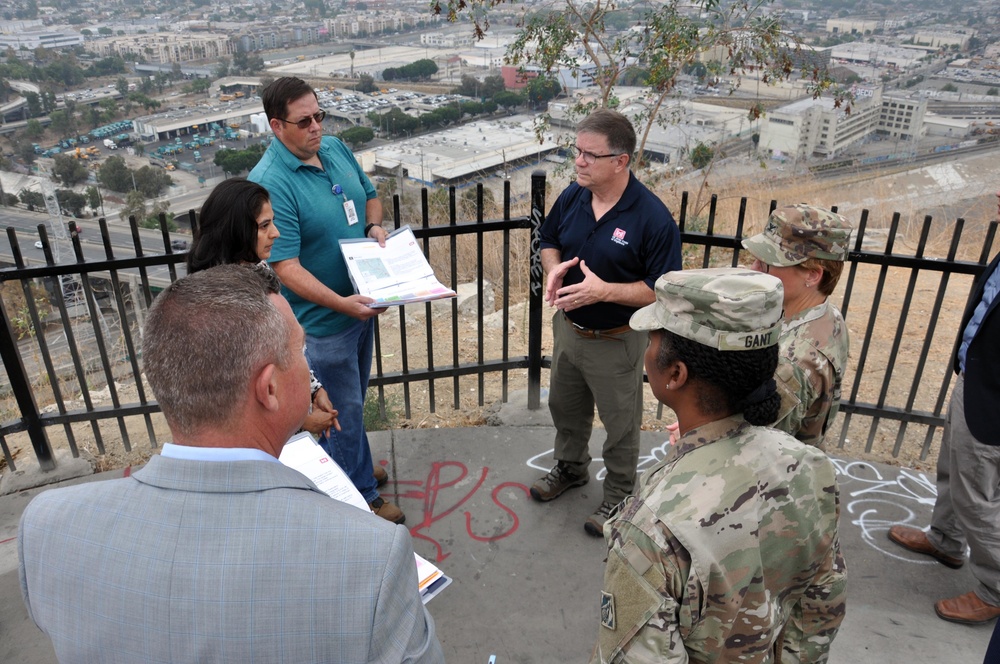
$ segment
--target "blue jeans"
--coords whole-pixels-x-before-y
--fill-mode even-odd
[[[306,353],[309,364],[326,390],[333,405],[339,412],[341,431],[331,430],[330,436],[321,436],[319,442],[324,449],[344,470],[368,503],[379,497],[373,473],[373,461],[367,436],[363,424],[363,406],[371,371],[374,339],[374,320],[355,322],[344,331],[325,337],[306,336]]]

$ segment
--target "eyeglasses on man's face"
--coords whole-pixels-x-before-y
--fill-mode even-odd
[[[580,149],[578,146],[572,146],[570,149],[571,156],[575,159],[581,157],[587,165],[593,165],[598,159],[609,158],[614,158],[620,156],[621,153],[595,154],[595,153]]]
[[[317,124],[321,125],[327,114],[322,109],[314,114],[296,121],[294,121],[278,118],[282,122],[295,125],[300,129],[304,130],[309,128],[314,120]]]

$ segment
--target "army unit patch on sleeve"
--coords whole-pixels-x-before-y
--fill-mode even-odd
[[[612,630],[616,629],[614,598],[612,594],[602,591],[601,608],[601,621],[603,626]]]

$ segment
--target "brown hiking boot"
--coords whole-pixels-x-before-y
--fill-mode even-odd
[[[402,524],[405,520],[405,515],[399,507],[379,497],[369,503],[369,507],[374,514],[395,524]]]
[[[617,503],[612,503],[607,501],[603,501],[595,512],[585,521],[584,526],[585,531],[592,536],[599,537],[603,536],[603,529],[606,522],[617,507]]]
[[[552,500],[571,488],[583,486],[589,482],[589,475],[586,471],[581,475],[576,475],[569,471],[568,466],[562,462],[557,462],[556,466],[531,486],[530,493],[535,500],[545,502]]]
[[[387,483],[389,478],[386,470],[380,465],[375,465],[373,468],[373,476],[376,481],[376,486],[381,487]]]

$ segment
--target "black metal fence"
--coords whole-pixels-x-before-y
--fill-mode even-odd
[[[107,225],[102,218],[100,255],[86,256],[77,232],[70,232],[73,262],[55,262],[44,225],[39,227],[46,265],[27,265],[15,230],[7,229],[13,266],[0,270],[2,324],[0,343],[6,376],[0,388],[0,443],[7,466],[16,469],[11,442],[15,436],[26,436],[43,471],[54,467],[52,449],[65,445],[73,456],[81,454],[74,425],[88,427],[95,454],[104,454],[110,439],[131,451],[135,439],[145,439],[151,448],[158,446],[153,414],[159,410],[143,384],[137,351],[144,315],[156,292],[182,273],[183,255],[174,252],[164,223],[154,248],[145,245],[134,221],[130,225],[133,256],[116,256]],[[372,384],[383,412],[398,398],[403,416],[410,417],[418,400],[431,414],[449,400],[451,409],[508,399],[511,384],[527,389],[529,408],[539,408],[544,366],[542,278],[537,231],[545,210],[545,176],[533,174],[527,215],[513,216],[510,182],[505,182],[497,219],[488,221],[483,184],[476,186],[474,198],[449,190],[445,223],[433,223],[428,191],[423,189],[415,232],[436,271],[454,289],[467,282],[474,291],[466,303],[457,300],[398,308],[379,317]],[[987,224],[982,238],[974,238],[978,260],[959,260],[965,221],[955,221],[945,256],[929,256],[932,219],[925,217],[913,255],[898,252],[895,242],[901,218],[893,216],[883,248],[866,247],[869,211],[862,211],[846,275],[834,299],[844,312],[852,337],[850,364],[844,387],[840,420],[827,445],[853,453],[868,452],[926,458],[943,423],[943,410],[951,380],[950,361],[956,343],[958,319],[969,296],[972,280],[987,265],[998,222]],[[723,219],[713,197],[705,220],[688,220],[689,201],[684,193],[676,215],[682,231],[686,268],[740,264],[748,202],[744,197],[734,219]],[[471,201],[474,220],[459,222],[459,210]],[[395,198],[393,219],[406,217]],[[736,229],[729,234],[715,232],[720,225]]]

